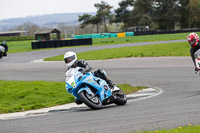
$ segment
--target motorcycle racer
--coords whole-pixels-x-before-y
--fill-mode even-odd
[[[75,52],[71,51],[69,51],[64,54],[64,59],[65,63],[68,67],[66,71],[66,72],[72,68],[80,67],[85,69],[81,72],[84,74],[91,71],[92,69],[92,68],[88,63],[88,62],[82,59],[81,60],[77,60],[77,56]],[[107,78],[105,71],[101,69],[96,69],[98,70],[93,71],[94,76],[98,77],[106,81],[110,88],[113,89],[114,87],[114,85],[112,81]],[[78,99],[76,97],[75,102],[78,104],[82,104],[82,102]],[[67,75],[66,76],[67,78]]]
[[[7,56],[8,46],[6,41],[3,41],[0,45],[0,46],[4,47],[4,49],[3,56]]]
[[[191,33],[187,36],[187,40],[191,47],[190,49],[190,53],[195,67],[195,71],[199,71],[198,70],[196,66],[194,53],[199,49],[200,49],[200,45],[199,36],[195,33]]]
[[[66,64],[68,67],[67,71],[71,68],[80,67],[84,68],[83,72],[81,73],[86,73],[90,71],[91,71],[92,67],[88,64],[88,62],[82,59],[81,60],[77,60],[77,56],[75,52],[71,51],[67,51],[69,52],[66,52],[64,56],[64,60]],[[109,79],[107,77],[105,71],[101,69],[98,69],[92,72],[95,74],[93,75],[100,78],[106,81],[110,88],[112,89],[114,86],[113,82]]]
[[[2,59],[5,49],[4,47],[0,45],[0,59]]]

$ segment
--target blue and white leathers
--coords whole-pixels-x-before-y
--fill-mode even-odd
[[[98,96],[99,100],[100,100],[102,104],[104,100],[110,98],[108,97],[112,96],[112,93],[106,81],[94,76],[93,73],[89,72],[85,74],[82,74],[80,71],[83,69],[80,67],[75,67],[77,68],[72,68],[67,71],[66,74],[66,89],[68,92],[73,94],[76,98],[80,99],[79,94],[80,93],[84,91],[91,96],[93,95]]]

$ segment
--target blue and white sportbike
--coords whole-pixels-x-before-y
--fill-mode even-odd
[[[102,79],[94,76],[95,75],[91,72],[89,72],[85,74],[81,73],[83,72],[83,68],[79,67],[75,67],[77,68],[72,68],[67,71],[66,74],[66,89],[68,92],[73,94],[79,102],[79,103],[83,103],[85,104],[92,109],[101,109],[103,104],[104,105],[114,103],[118,105],[125,105],[127,101],[127,98],[123,91],[118,87],[115,85],[113,89],[111,90],[105,80]]]

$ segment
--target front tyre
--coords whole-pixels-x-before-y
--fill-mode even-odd
[[[125,105],[127,101],[127,99],[126,94],[121,90],[122,89],[118,87],[120,90],[116,93],[114,97],[115,97],[115,102],[114,103],[118,105]]]
[[[86,91],[83,91],[79,93],[79,97],[82,102],[86,104],[86,105],[92,109],[97,110],[97,109],[101,109],[102,105],[101,101],[100,100],[97,96],[93,95],[94,96],[89,95]]]

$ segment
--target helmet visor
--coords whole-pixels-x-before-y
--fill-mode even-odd
[[[190,46],[193,46],[196,42],[196,40],[194,39],[190,41],[189,42]]]
[[[64,59],[65,63],[69,63],[75,59],[75,55],[68,57]]]

